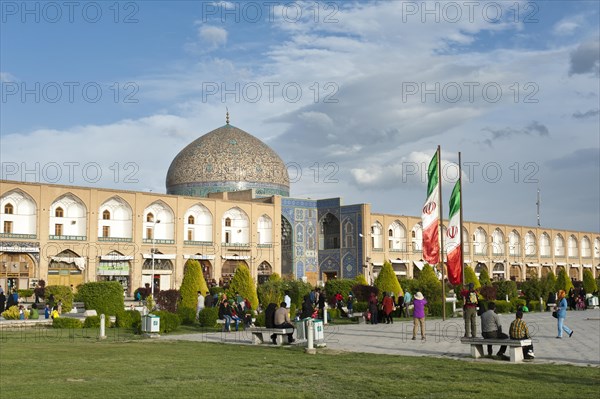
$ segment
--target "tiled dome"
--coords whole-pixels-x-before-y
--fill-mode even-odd
[[[236,191],[250,189],[255,189],[258,196],[278,195],[289,196],[289,178],[286,166],[278,155],[268,146],[260,140],[239,128],[227,124],[200,137],[187,146],[174,158],[167,173],[166,186],[168,194],[187,195],[205,197],[212,192]]]

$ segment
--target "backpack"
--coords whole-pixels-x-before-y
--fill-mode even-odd
[[[466,304],[476,304],[478,303],[477,294],[475,291],[469,291],[468,295],[466,297]]]

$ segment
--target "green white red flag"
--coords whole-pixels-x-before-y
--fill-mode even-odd
[[[461,232],[462,230],[460,214],[461,206],[460,177],[454,187],[451,196],[449,206],[449,224],[446,233],[446,243],[448,280],[451,284],[456,285],[460,284],[462,279],[462,238]]]
[[[440,246],[439,241],[439,186],[440,182],[438,173],[439,151],[438,149],[429,164],[428,171],[428,182],[427,199],[422,210],[423,238],[423,259],[432,265],[439,263]]]

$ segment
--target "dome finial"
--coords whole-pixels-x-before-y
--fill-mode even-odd
[[[226,123],[228,126],[229,122],[229,114],[227,106],[226,108]]]

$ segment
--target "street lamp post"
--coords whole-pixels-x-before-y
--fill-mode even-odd
[[[157,223],[160,223],[160,220],[156,220],[153,224],[152,233],[152,239],[151,260],[151,294],[154,299],[154,285],[155,287],[154,274],[155,269],[154,266],[155,243],[155,228]]]

